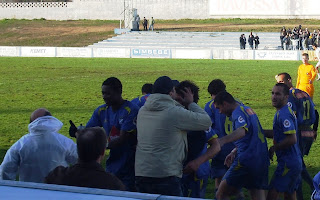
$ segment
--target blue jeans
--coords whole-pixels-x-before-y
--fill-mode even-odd
[[[151,28],[152,32],[154,28],[154,25],[150,24],[149,28],[149,32]]]
[[[181,178],[180,178],[173,176],[161,178],[145,177],[143,177],[137,176],[135,180],[136,181],[136,185],[137,191],[142,193],[157,194],[165,195],[170,196],[182,196],[181,182]]]

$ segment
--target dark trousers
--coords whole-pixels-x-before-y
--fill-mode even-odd
[[[145,177],[143,177],[137,176],[135,180],[136,181],[136,185],[137,191],[142,193],[157,194],[165,195],[170,196],[182,196],[181,182],[181,178],[180,178],[173,176],[161,178]]]

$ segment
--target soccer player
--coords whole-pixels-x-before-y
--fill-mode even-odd
[[[204,108],[210,117],[212,122],[212,126],[211,127],[213,131],[217,134],[219,138],[223,137],[232,132],[232,123],[231,119],[224,114],[220,113],[218,109],[214,105],[214,101],[215,97],[219,92],[226,91],[226,86],[221,79],[213,79],[208,86],[208,91],[211,96],[212,100],[206,103],[205,108]],[[222,147],[220,152],[212,159],[211,166],[211,178],[215,178],[215,195],[218,189],[218,188],[223,176],[227,172],[228,168],[224,163],[226,157],[235,147],[233,143],[227,143]],[[242,192],[240,192],[237,199],[243,198]]]
[[[298,142],[300,150],[303,156],[308,154],[312,144],[317,135],[317,132],[319,117],[318,113],[312,100],[309,95],[305,92],[295,88],[293,88],[291,76],[287,73],[280,73],[275,77],[278,83],[283,83],[287,85],[290,89],[289,91],[288,106],[292,109],[295,114],[297,118],[298,128]],[[312,179],[307,170],[303,160],[302,159],[303,164],[302,177],[308,184],[313,191],[313,186]],[[302,186],[302,181],[298,188],[297,195],[298,200],[303,199]],[[310,127],[313,125],[313,128]]]
[[[273,126],[273,143],[274,145],[270,147],[269,152],[270,159],[273,159],[274,151],[277,156],[277,160],[278,164],[276,170],[270,183],[270,188],[268,193],[267,200],[271,200],[278,199],[279,192],[284,193],[284,200],[296,200],[296,192],[298,185],[300,175],[302,168],[302,163],[300,151],[298,147],[297,139],[296,135],[298,128],[297,124],[297,120],[291,108],[289,108],[287,104],[289,95],[289,87],[282,83],[277,83],[272,90],[272,104],[276,109],[277,111],[274,117]]]
[[[268,170],[269,164],[267,143],[261,126],[258,118],[254,111],[249,107],[239,104],[229,93],[224,91],[217,94],[214,103],[217,109],[228,117],[231,117],[232,123],[232,133],[218,139],[222,147],[225,143],[234,142],[236,147],[227,157],[225,163],[230,166],[219,186],[216,199],[221,200],[227,199],[244,187],[248,189],[253,200],[264,200],[265,196],[264,189],[266,189],[268,185]]]
[[[298,69],[298,74],[296,88],[297,88],[308,93],[311,98],[313,98],[314,91],[314,87],[313,83],[316,76],[317,75],[315,67],[308,62],[309,60],[309,56],[307,53],[303,53],[302,56],[302,60],[303,64],[300,65]]]
[[[318,172],[315,176],[313,180],[313,182],[315,189],[311,196],[311,200],[320,200],[320,172]]]
[[[188,149],[187,158],[184,164],[184,174],[182,178],[182,192],[185,197],[200,198],[205,198],[206,189],[210,172],[210,165],[208,160],[210,159],[220,151],[220,146],[218,142],[217,135],[210,129],[207,131],[188,131],[187,133]],[[189,81],[183,81],[174,88],[179,96],[184,97],[183,92],[184,88],[190,88],[193,95],[194,102],[197,103],[199,99],[199,88],[193,83]],[[206,148],[209,143],[210,147]]]
[[[152,92],[153,84],[149,83],[147,83],[142,86],[142,96],[140,96],[131,100],[131,104],[132,103],[140,107],[141,108],[144,104],[146,101],[148,97]]]
[[[320,47],[317,47],[319,46],[315,43],[313,43],[312,46],[315,51],[315,54],[318,60],[318,62],[315,67],[318,75],[318,78],[316,79],[317,81],[320,80],[320,75],[319,71],[320,63]]]
[[[103,127],[107,134],[108,140],[107,148],[110,149],[110,153],[106,163],[106,171],[111,173],[118,177],[124,184],[129,191],[135,191],[135,180],[134,167],[135,157],[136,135],[136,127],[135,122],[139,108],[130,102],[122,98],[122,85],[119,79],[111,77],[102,82],[102,96],[105,103],[97,108],[95,110],[92,116],[86,125],[86,127],[97,127],[95,126]],[[71,125],[69,132],[71,136],[76,134],[77,128]]]

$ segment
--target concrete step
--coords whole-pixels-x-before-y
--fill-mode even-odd
[[[134,31],[104,40],[89,46],[90,47],[110,47],[108,48],[117,47],[142,48],[217,48],[238,49],[240,48],[239,39],[240,35],[244,32],[176,32],[138,31]],[[263,32],[258,34],[260,41],[259,49],[277,49],[280,44],[279,33],[275,32]],[[249,33],[245,33],[247,40]],[[249,48],[248,41],[246,47]]]

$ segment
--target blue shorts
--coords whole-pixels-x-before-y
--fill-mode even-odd
[[[208,181],[208,177],[203,179],[198,179],[193,175],[189,174],[191,175],[183,175],[182,180],[181,178],[183,196],[185,197],[200,198],[205,198],[206,189]]]
[[[296,191],[301,180],[300,181],[301,173],[301,166],[300,166],[289,168],[282,164],[278,165],[271,180],[269,188],[272,189],[274,189],[273,188],[279,192],[285,192],[291,194],[295,191]]]
[[[228,185],[230,185],[239,189],[243,187],[249,189],[267,189],[268,187],[268,164],[260,166],[257,166],[253,164],[252,166],[247,166],[245,165],[240,163],[239,159],[235,159],[231,166],[223,178],[223,180],[226,180]]]
[[[315,189],[311,196],[311,200],[320,200],[320,192],[317,192]]]
[[[220,152],[212,159],[211,166],[210,178],[216,178],[223,177],[226,172],[227,172],[228,168],[228,167],[224,165],[224,162],[227,155],[234,149],[234,145],[231,143],[228,144],[223,146]]]

